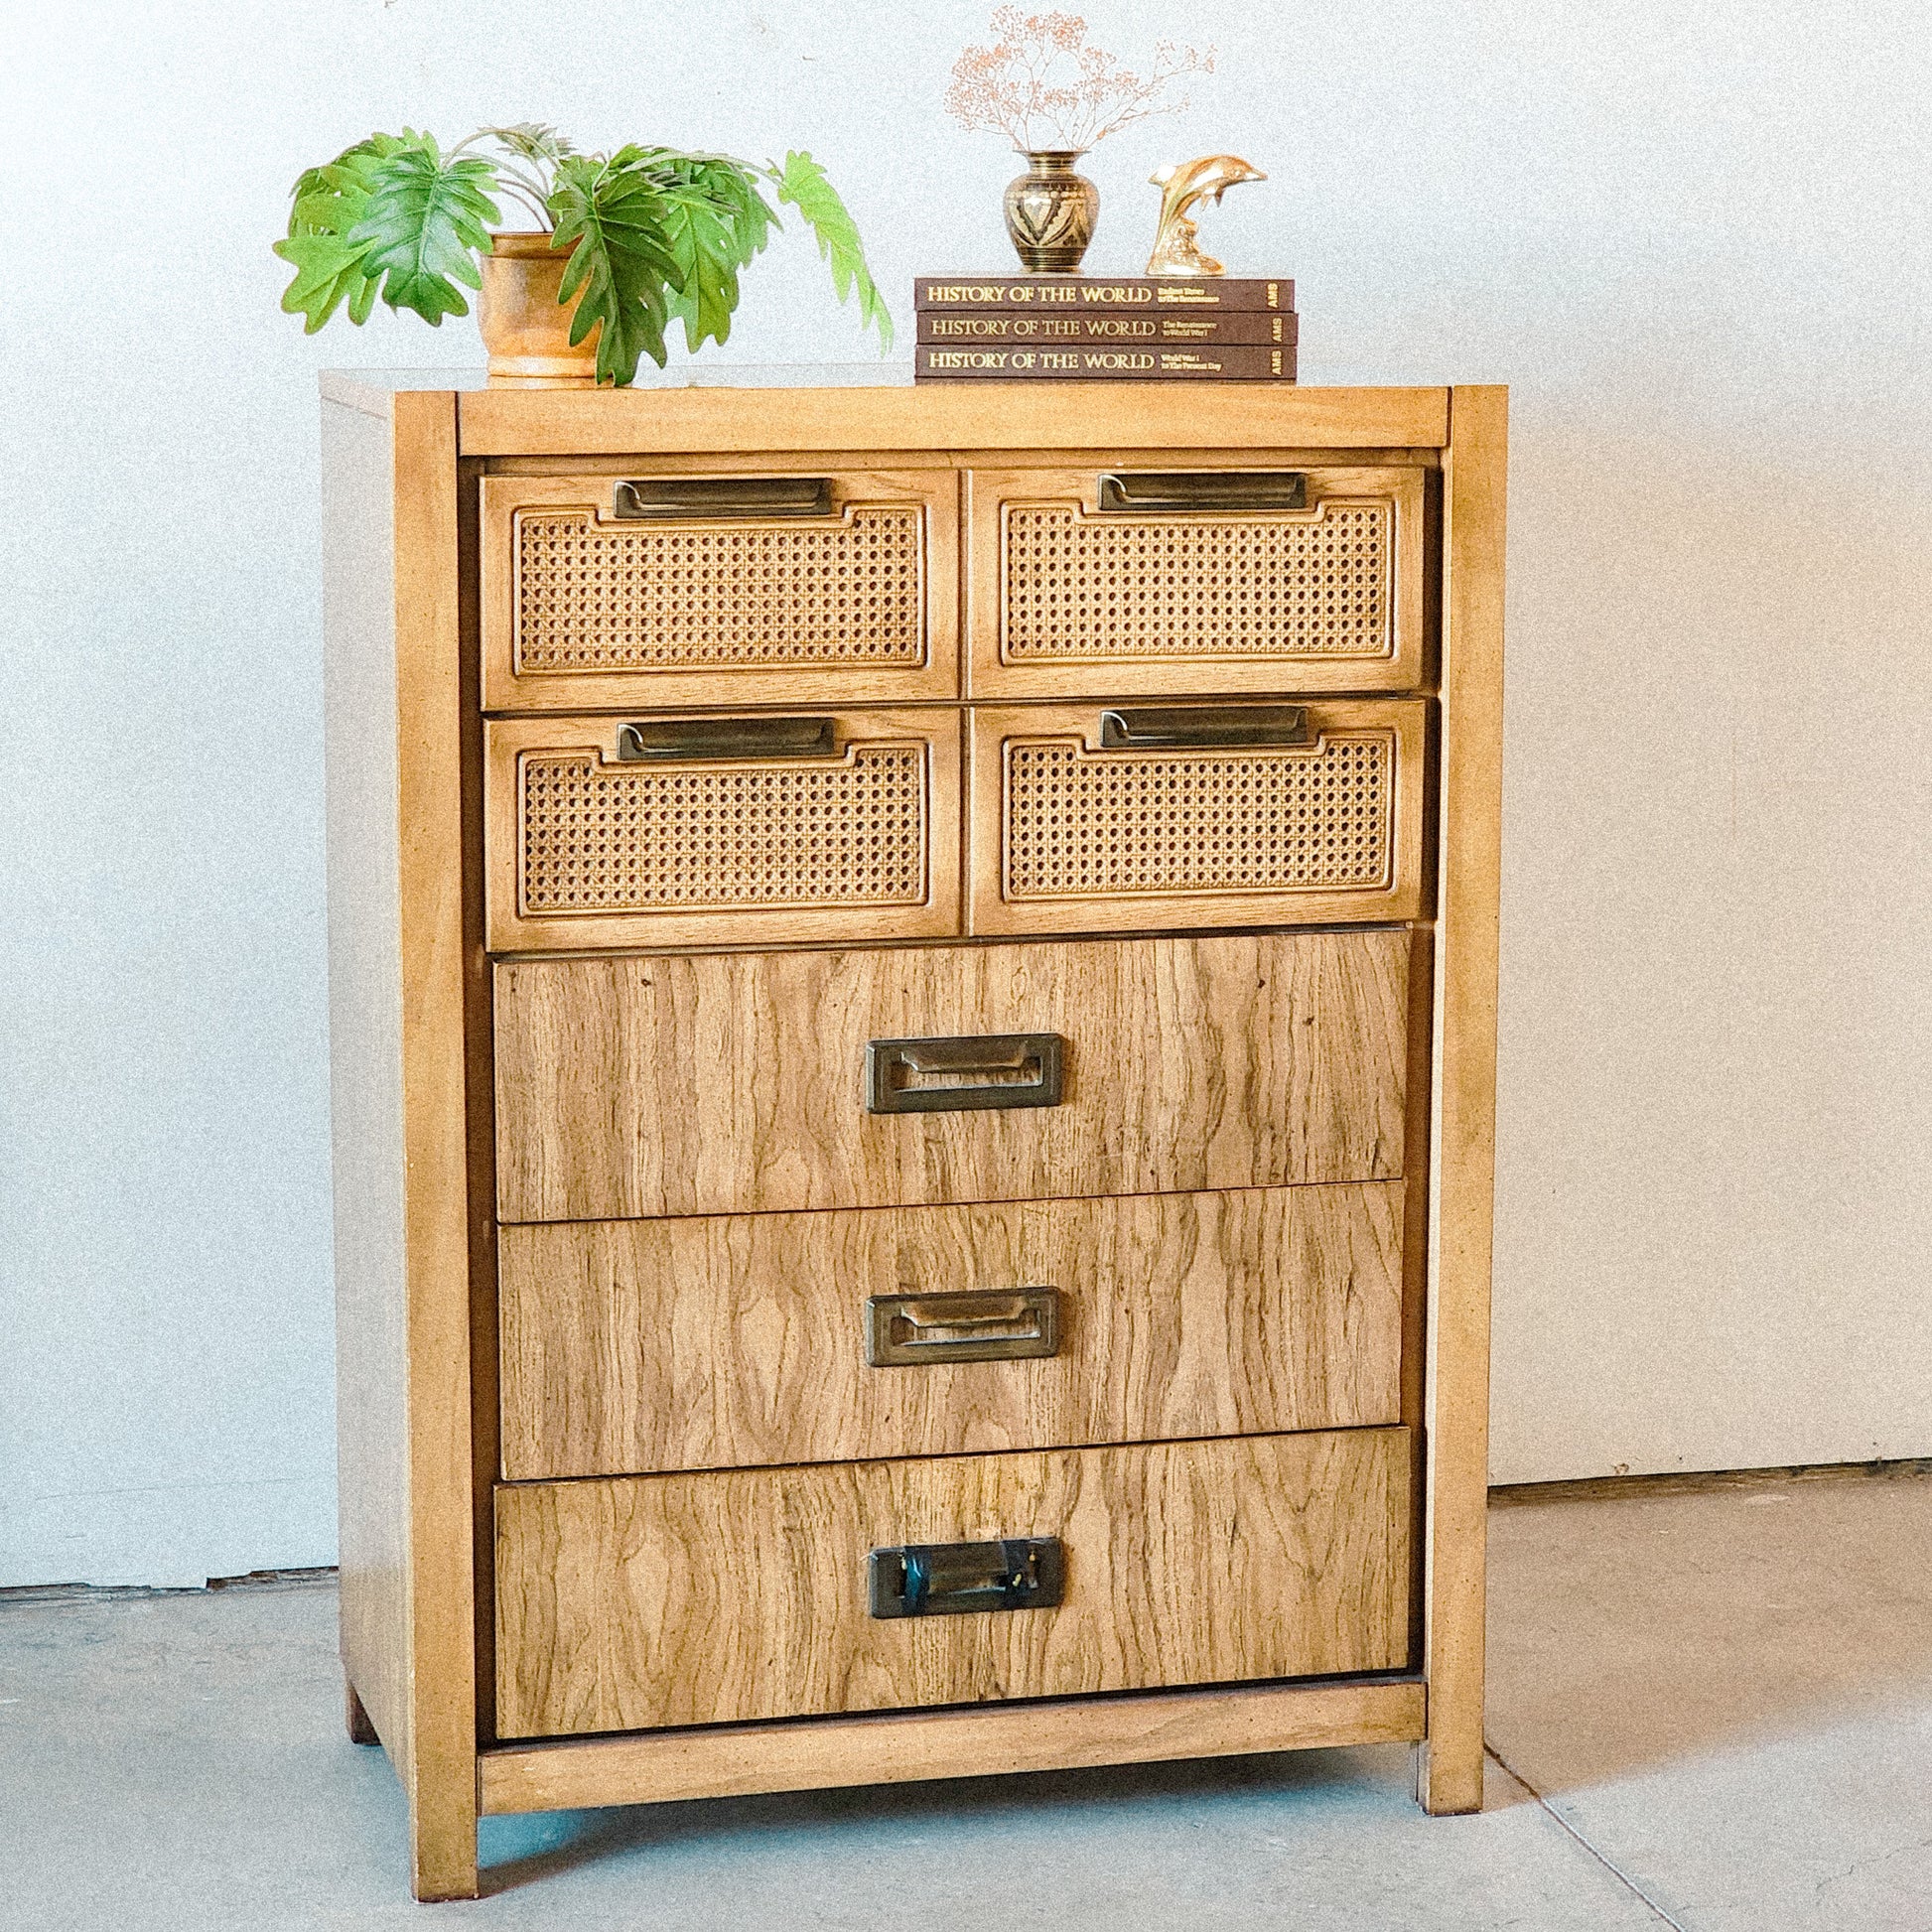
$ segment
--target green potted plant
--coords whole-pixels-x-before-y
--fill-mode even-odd
[[[687,349],[727,339],[739,297],[739,277],[781,223],[764,188],[797,210],[814,233],[841,301],[856,294],[862,325],[877,327],[883,349],[892,344],[892,320],[866,262],[857,226],[821,167],[804,151],[759,166],[725,155],[626,145],[609,154],[583,154],[549,126],[526,123],[483,129],[446,152],[429,133],[373,134],[296,181],[288,234],[273,249],[296,269],[281,305],[315,333],[341,308],[359,326],[380,298],[392,310],[410,309],[434,326],[470,308],[458,284],[480,291],[479,320],[493,379],[529,383],[630,383],[643,355],[664,366],[668,326],[682,321]],[[500,199],[528,211],[535,229],[501,232]]]

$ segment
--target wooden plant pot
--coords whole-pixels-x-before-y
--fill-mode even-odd
[[[553,251],[548,231],[494,234],[492,253],[481,257],[482,286],[479,303],[479,319],[491,384],[520,387],[588,387],[596,385],[596,353],[601,325],[593,328],[583,342],[573,347],[569,340],[575,305],[560,302],[559,289],[571,250]]]

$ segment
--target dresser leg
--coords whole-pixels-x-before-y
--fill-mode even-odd
[[[476,1898],[481,1893],[478,1860],[479,1795],[477,1761],[473,1750],[465,1761],[418,1758],[410,1821],[411,1888],[417,1901],[429,1902]]]
[[[1424,1741],[1416,1746],[1415,1763],[1418,1801],[1430,1815],[1457,1815],[1475,1813],[1482,1809],[1484,1758],[1479,1730],[1471,1748],[1465,1738]]]
[[[353,1686],[345,1677],[345,1726],[350,1740],[359,1745],[378,1746],[381,1741]]]

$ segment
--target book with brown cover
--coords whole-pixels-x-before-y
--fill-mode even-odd
[[[1173,345],[1127,347],[1090,345],[1057,346],[942,345],[915,346],[914,380],[1008,381],[1078,380],[1164,381],[1169,380],[1295,381],[1297,352],[1293,344],[1278,347],[1258,344],[1225,347]]]
[[[1018,310],[956,312],[925,310],[916,315],[916,343],[934,345],[1006,345],[1063,346],[1095,345],[1115,346],[1262,345],[1293,347],[1298,342],[1299,318],[1293,311],[1169,310],[1130,313]]]
[[[1293,311],[1295,284],[1288,278],[1090,276],[1053,274],[990,275],[955,274],[914,276],[914,310],[1002,310],[1146,312],[1201,309],[1227,311]]]

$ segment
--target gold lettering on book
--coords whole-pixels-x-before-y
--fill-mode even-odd
[[[943,370],[989,370],[1000,371],[1023,365],[1023,359],[1004,350],[928,349],[928,367]]]
[[[1079,294],[1086,304],[1143,304],[1155,300],[1154,293],[1150,288],[1127,285],[1103,284],[1082,285]]]
[[[928,285],[927,300],[931,302],[971,302],[991,306],[1027,302],[1032,294],[1026,286],[959,284],[955,285]]]
[[[1152,369],[1155,365],[1155,355],[1145,351],[1088,351],[1084,357],[1084,366],[1091,369],[1114,370]]]

